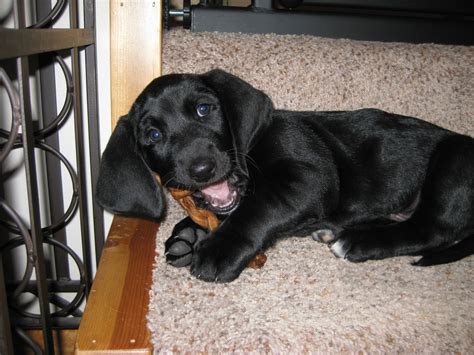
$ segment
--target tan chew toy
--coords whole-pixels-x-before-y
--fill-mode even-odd
[[[186,211],[192,220],[197,224],[205,229],[211,231],[215,229],[220,223],[219,219],[215,215],[215,214],[205,209],[199,208],[196,206],[194,201],[192,197],[192,192],[186,190],[182,190],[173,188],[168,188],[168,189],[173,197]],[[256,269],[263,267],[267,259],[266,255],[262,253],[259,253],[247,266]]]

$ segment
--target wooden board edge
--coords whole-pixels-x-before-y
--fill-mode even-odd
[[[161,75],[162,65],[162,8],[161,1],[152,1],[136,0],[132,1],[110,0],[110,16],[111,36],[110,43],[112,110],[112,127],[115,127],[116,123],[120,117],[128,113],[134,101],[151,80]]]
[[[76,355],[91,354],[106,354],[110,353],[137,354],[153,353],[152,346],[150,342],[150,333],[147,326],[147,319],[149,296],[152,280],[152,274],[155,257],[156,234],[158,230],[158,224],[150,221],[116,216],[112,224],[85,310],[78,332],[75,349]]]

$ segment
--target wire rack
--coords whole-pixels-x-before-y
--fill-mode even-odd
[[[0,27],[0,85],[10,104],[10,115],[0,114],[0,121],[4,128],[0,130],[0,258],[0,354],[14,354],[18,342],[39,354],[54,354],[53,329],[73,329],[78,327],[82,314],[81,308],[88,295],[93,275],[93,266],[99,259],[104,244],[104,230],[103,211],[91,199],[97,177],[100,155],[97,95],[95,28],[95,1],[85,0],[79,4],[77,0],[58,0],[52,4],[50,0],[30,1],[14,0],[12,6],[15,28]],[[6,163],[16,150],[21,156],[27,207],[26,218],[19,212],[15,202],[23,197],[8,189],[13,174]],[[73,126],[74,136],[68,144],[74,150],[73,159],[61,152],[60,136],[62,128],[68,124]],[[73,232],[80,235],[80,251],[70,246],[70,225],[74,219],[79,227]],[[61,109],[57,108],[58,79],[65,82],[64,102]],[[42,343],[41,347],[28,336],[28,329],[42,329]],[[69,16],[69,28],[54,28],[59,16]],[[71,199],[65,201],[63,187],[66,183],[72,186]],[[23,252],[25,261],[19,267],[16,258],[19,249]],[[32,310],[24,304],[25,294],[36,307]],[[63,77],[59,79],[55,68],[59,67]],[[12,273],[11,269],[20,267],[20,272]],[[83,10],[79,13],[80,4]]]

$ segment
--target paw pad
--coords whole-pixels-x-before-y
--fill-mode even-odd
[[[177,267],[182,267],[190,265],[192,260],[193,248],[197,241],[200,240],[206,236],[206,232],[202,230],[198,229],[194,229],[189,227],[182,230],[168,239],[165,245],[165,253],[167,262],[171,265]]]

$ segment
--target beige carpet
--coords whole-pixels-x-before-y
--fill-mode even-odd
[[[184,214],[175,204],[171,204],[170,212],[158,235],[157,253],[148,318],[156,353],[182,352],[199,353],[351,353],[355,352],[386,353],[474,353],[474,256],[454,264],[423,268],[410,267],[410,257],[353,264],[335,258],[325,246],[306,238],[284,240],[269,251],[267,264],[259,271],[247,269],[239,279],[229,284],[210,284],[199,281],[190,276],[187,269],[177,269],[166,265],[162,247],[173,226]],[[416,116],[463,133],[474,135],[474,47],[369,43],[301,36],[249,35],[235,34],[198,34],[177,30],[166,34],[164,42],[164,72],[203,72],[217,67],[233,72],[269,94],[278,108],[309,110],[337,110],[375,107],[403,114]]]

